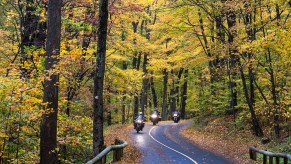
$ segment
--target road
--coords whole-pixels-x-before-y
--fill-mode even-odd
[[[193,144],[189,141],[179,135],[179,131],[183,128],[191,125],[191,121],[186,121],[184,122],[175,123],[171,122],[159,122],[155,127],[151,124],[146,124],[144,130],[138,133],[133,129],[132,132],[132,136],[134,143],[141,152],[142,154],[141,163],[146,164],[193,164],[227,164],[231,162],[206,150],[204,150]]]

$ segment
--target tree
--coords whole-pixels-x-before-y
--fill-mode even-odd
[[[43,84],[44,90],[43,101],[45,104],[44,108],[45,112],[42,116],[42,119],[40,133],[40,163],[58,163],[58,159],[56,147],[57,147],[57,124],[58,102],[58,89],[59,76],[57,70],[55,69],[58,63],[58,58],[60,51],[61,24],[61,10],[62,0],[50,0],[48,4],[47,34],[46,51],[46,55],[45,66],[46,74],[45,79]]]
[[[99,13],[98,34],[97,32],[98,37],[96,62],[96,66],[94,78],[93,108],[94,112],[93,121],[93,154],[94,156],[101,152],[104,148],[103,124],[103,112],[104,108],[103,103],[103,99],[104,77],[105,70],[106,48],[107,29],[108,19],[108,0],[100,0],[99,3]]]

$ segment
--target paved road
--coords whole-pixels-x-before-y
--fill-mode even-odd
[[[158,125],[154,126],[151,124],[146,124],[144,130],[138,133],[133,129],[132,134],[133,140],[137,147],[142,153],[142,157],[141,162],[144,164],[194,164],[230,164],[231,162],[208,151],[202,149],[192,144],[187,140],[178,135],[180,130],[185,127],[189,126],[191,123],[190,121],[186,121],[181,123],[165,122],[159,122]]]

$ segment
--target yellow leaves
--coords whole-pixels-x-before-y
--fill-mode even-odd
[[[63,42],[62,41],[62,46],[61,50],[62,50],[60,54],[62,55],[60,56],[67,59],[67,61],[69,61],[68,59],[72,60],[73,61],[77,60],[78,58],[79,60],[82,55],[82,50],[80,48],[76,47],[75,46],[72,50],[68,50],[68,46],[76,44],[76,40],[71,40],[73,41]]]
[[[167,59],[152,59],[154,60],[150,60],[149,63],[150,64],[149,69],[155,71],[162,71],[162,70],[170,67],[170,63],[169,65]]]
[[[68,54],[73,61],[76,61],[74,60],[79,59],[82,53],[80,49],[75,49],[71,51],[68,53]]]
[[[42,102],[42,100],[34,97],[30,97],[32,98],[25,99],[23,102],[23,103],[30,104],[41,104]]]
[[[143,75],[143,72],[132,69],[123,70],[117,67],[113,67],[110,74],[112,78],[114,75],[114,78],[108,80],[111,81],[111,85],[117,88],[114,88],[119,91],[125,91],[130,92],[132,93],[141,88],[141,79]]]
[[[0,132],[0,137],[1,139],[6,138],[8,138],[8,135],[2,132]]]
[[[22,126],[21,129],[21,131],[27,134],[32,134],[33,130],[32,132],[31,128],[29,128],[26,126]]]
[[[129,61],[129,58],[128,60],[127,56],[120,54],[115,53],[115,51],[111,53],[112,52],[108,51],[107,54],[109,54],[107,58],[109,62],[118,62],[125,61]]]

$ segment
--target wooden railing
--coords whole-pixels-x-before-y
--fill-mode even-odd
[[[111,151],[113,151],[113,162],[120,161],[122,156],[123,156],[123,149],[129,144],[125,141],[115,139],[115,145],[112,145],[107,147],[100,153],[95,157],[86,163],[87,164],[93,164],[99,162],[103,164],[106,163],[106,155]]]
[[[250,158],[253,160],[257,160],[257,153],[259,153],[263,155],[263,164],[267,164],[267,159],[269,163],[269,164],[273,164],[274,161],[273,161],[275,157],[275,162],[276,164],[280,164],[280,159],[283,159],[283,163],[286,164],[288,164],[288,160],[290,160],[291,162],[291,154],[285,153],[274,153],[267,151],[255,148],[256,147],[250,147],[249,150]],[[269,160],[266,158],[269,157]]]

